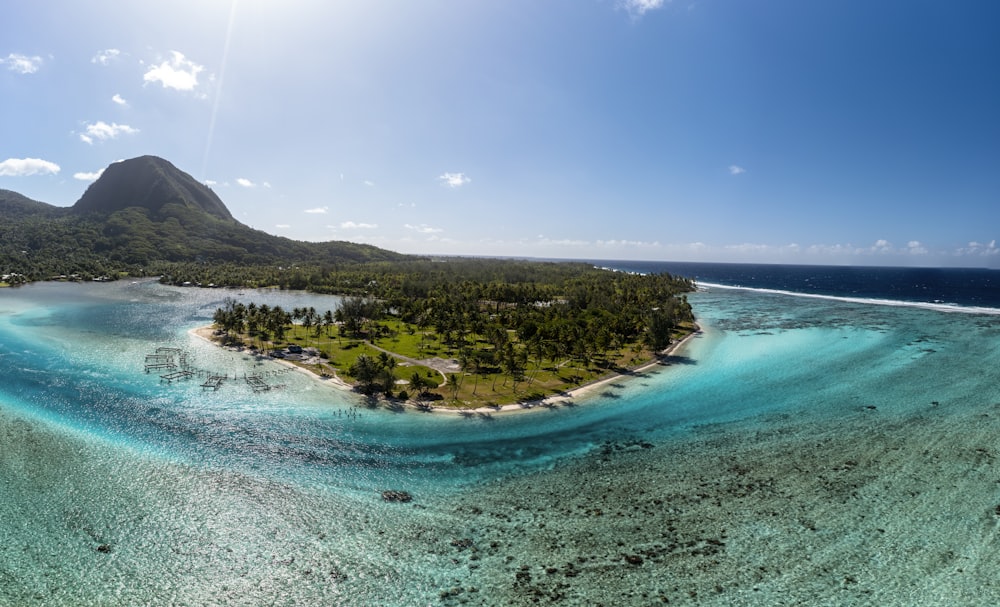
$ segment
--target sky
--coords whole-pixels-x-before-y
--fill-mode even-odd
[[[0,13],[0,187],[58,206],[71,206],[108,164],[145,154],[159,155],[212,188],[241,223],[298,240],[363,242],[405,253],[558,258],[859,265],[1000,267],[1000,3],[990,0],[850,0],[803,2],[799,0],[420,0],[175,0],[163,2],[49,0],[5,4]]]

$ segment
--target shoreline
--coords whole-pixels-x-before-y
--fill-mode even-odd
[[[387,401],[419,412],[468,416],[473,415],[489,416],[495,413],[510,413],[533,411],[539,409],[547,409],[563,404],[571,403],[587,396],[601,387],[614,382],[661,367],[668,366],[661,359],[673,355],[690,341],[694,337],[703,333],[699,324],[695,323],[693,331],[680,340],[672,344],[658,354],[657,358],[630,369],[624,373],[614,373],[606,377],[594,380],[567,391],[549,396],[536,401],[521,401],[497,407],[482,406],[474,408],[461,408],[442,406],[421,406],[410,400],[402,401],[397,400]],[[286,360],[267,357],[270,361],[296,370],[306,375],[319,384],[342,391],[360,395],[353,387],[335,374],[328,377],[321,376],[311,370]],[[192,328],[187,334],[205,341],[216,347],[226,348],[214,339],[214,325]]]

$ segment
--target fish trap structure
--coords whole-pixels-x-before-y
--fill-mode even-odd
[[[144,370],[147,374],[153,371],[165,372],[160,375],[161,382],[173,383],[173,382],[190,378],[202,372],[194,368],[189,363],[187,353],[180,348],[168,347],[157,347],[155,352],[145,355]]]
[[[144,370],[146,374],[156,371],[161,372],[160,377],[161,382],[171,383],[195,377],[204,378],[204,382],[200,385],[203,391],[208,390],[217,391],[229,380],[237,381],[240,377],[235,373],[231,375],[197,368],[190,364],[186,352],[179,348],[167,347],[157,347],[155,352],[145,355]],[[293,369],[282,369],[242,375],[244,382],[256,393],[263,392],[282,387],[268,382],[267,379],[289,372]]]
[[[245,377],[245,381],[255,393],[270,390],[272,387],[259,375],[249,375]]]

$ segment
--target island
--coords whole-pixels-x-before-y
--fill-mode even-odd
[[[366,294],[344,296],[335,310],[287,309],[228,298],[213,314],[214,325],[197,333],[225,347],[245,350],[301,368],[330,383],[348,388],[393,406],[412,406],[425,410],[501,411],[568,401],[612,379],[671,363],[675,348],[699,329],[685,295],[693,283],[667,274],[641,275],[574,264],[465,259],[455,259],[430,263],[391,264],[365,278]]]

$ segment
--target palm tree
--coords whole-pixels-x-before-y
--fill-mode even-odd
[[[396,367],[397,363],[396,359],[383,350],[379,354],[379,363],[382,368],[387,369],[392,373]]]
[[[418,371],[414,371],[409,380],[410,385],[414,391],[418,396],[423,396],[426,392],[426,388],[428,387],[428,383],[422,375]]]
[[[453,374],[448,374],[447,379],[448,386],[452,389],[453,393],[453,400],[457,400],[457,394],[460,386],[460,382],[457,374],[451,373]]]
[[[378,385],[381,390],[387,397],[391,397],[393,389],[395,385],[395,377],[391,368],[389,367],[382,367],[379,371],[377,377]]]
[[[311,308],[305,310],[302,319],[302,325],[308,334],[308,330],[313,326],[315,309]]]
[[[367,354],[361,354],[351,366],[348,372],[359,381],[363,393],[370,394],[381,369],[377,361]]]

